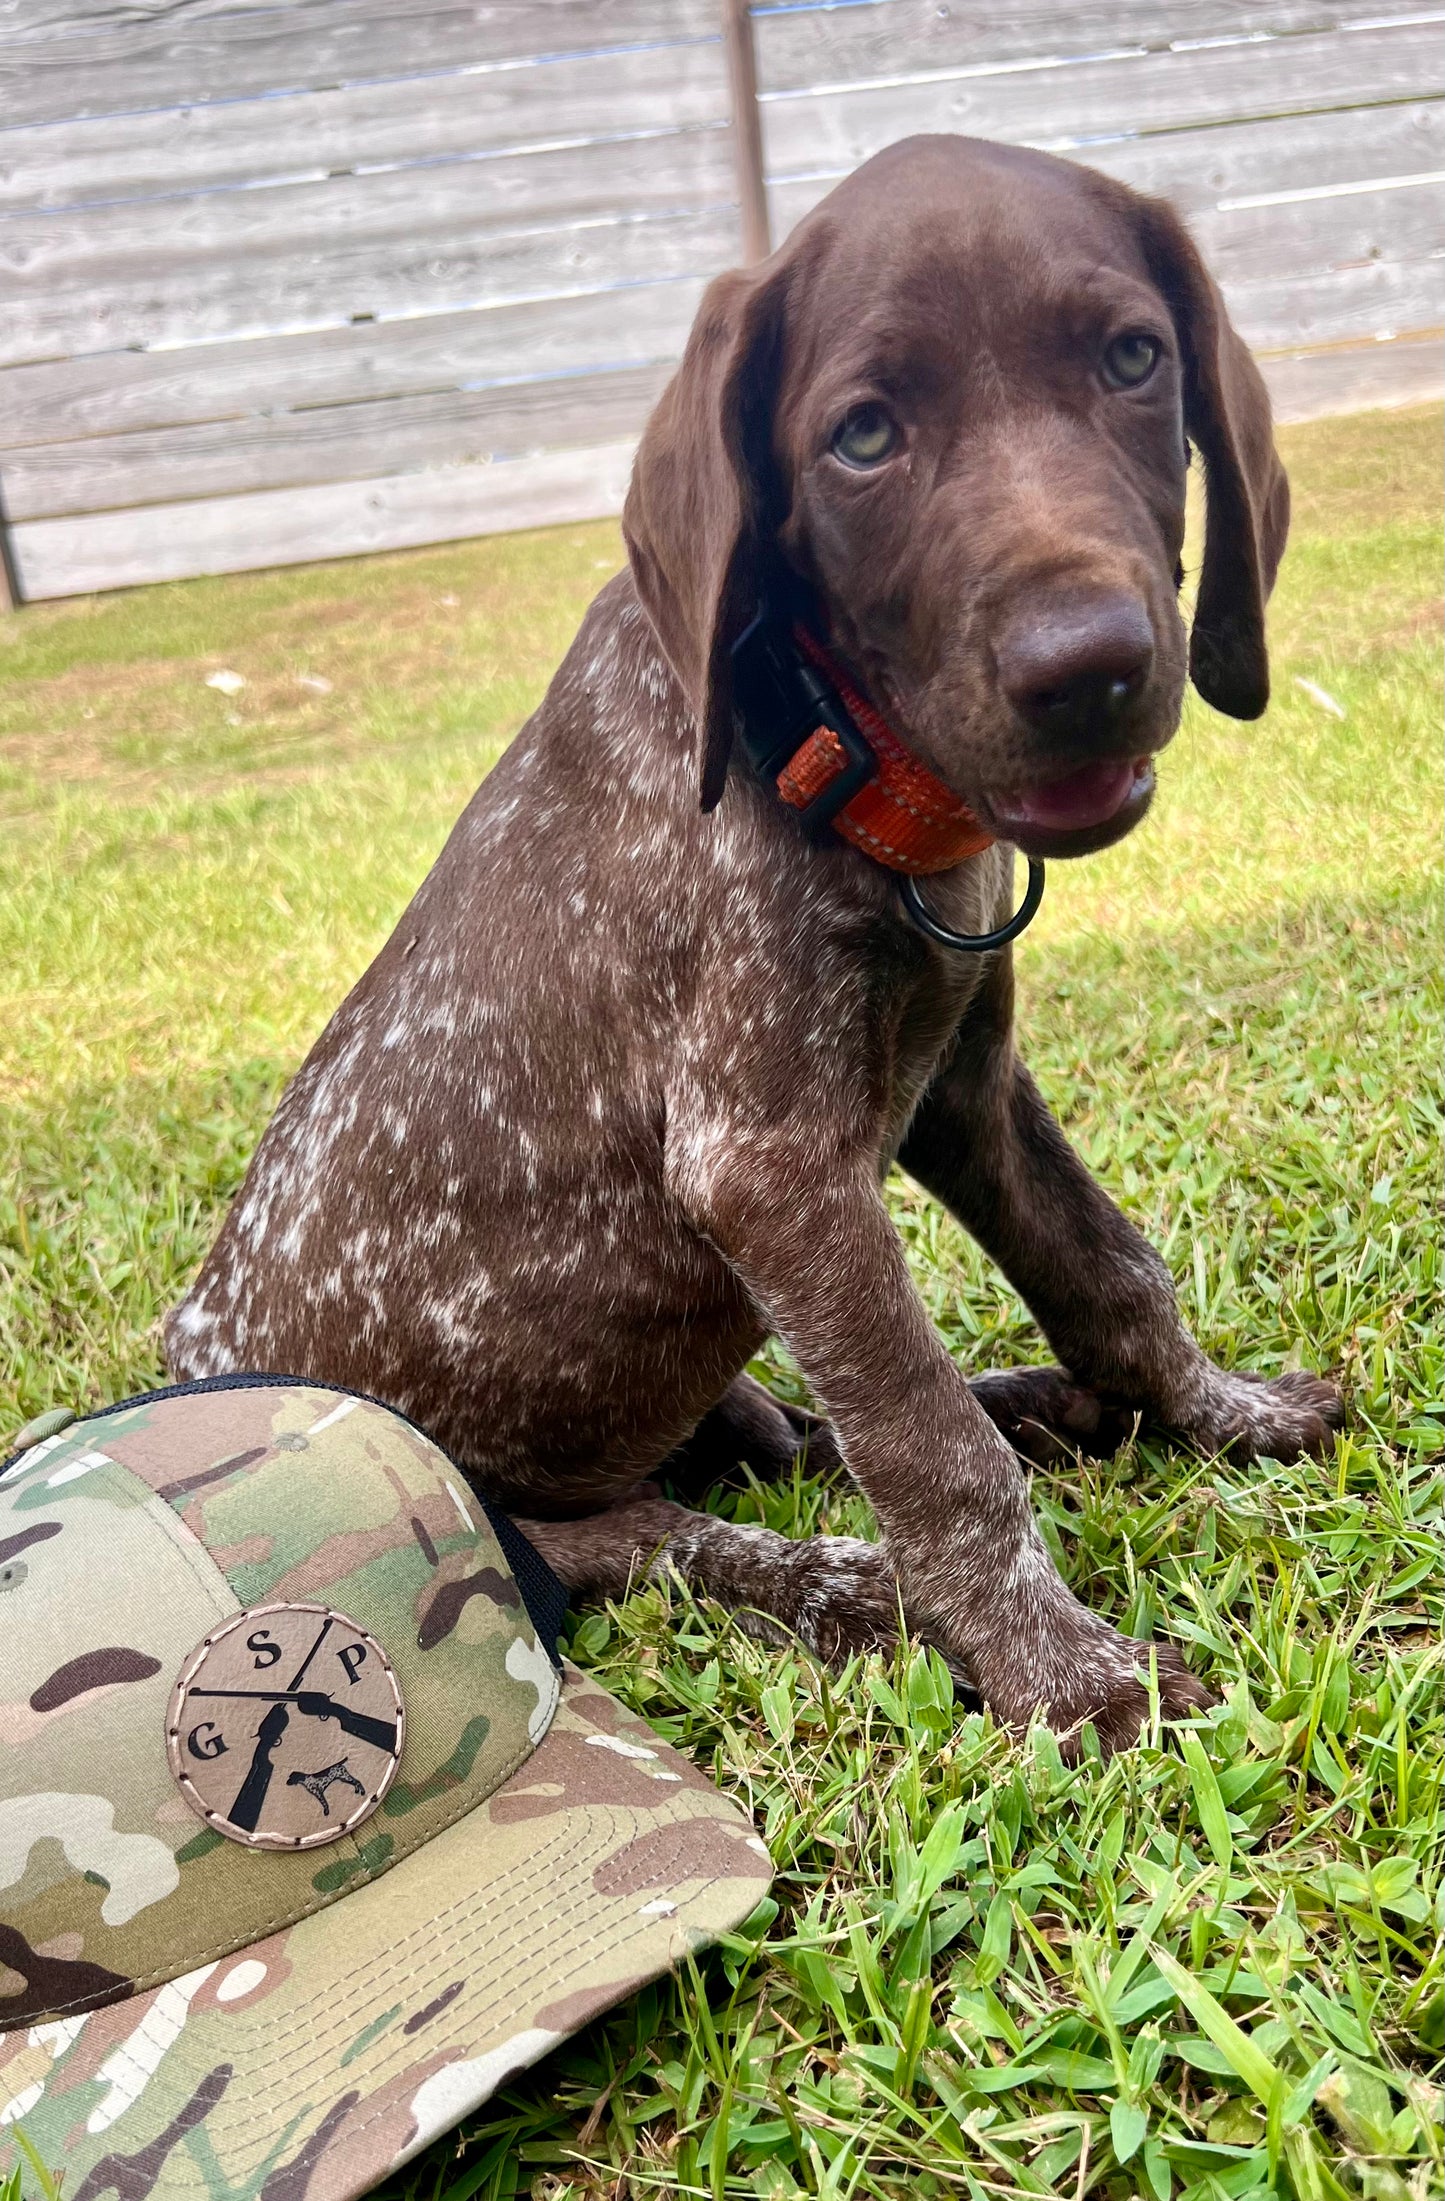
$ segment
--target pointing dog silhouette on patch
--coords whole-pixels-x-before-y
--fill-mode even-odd
[[[347,1758],[343,1759],[326,1768],[310,1773],[295,1770],[288,1775],[287,1786],[301,1786],[312,1796],[324,1816],[329,1816],[328,1788],[342,1782],[361,1796],[366,1793],[364,1786],[349,1771]]]

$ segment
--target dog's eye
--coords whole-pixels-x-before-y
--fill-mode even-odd
[[[1104,354],[1104,370],[1106,379],[1117,388],[1136,388],[1148,380],[1158,363],[1162,347],[1157,339],[1142,332],[1129,332],[1111,341]]]
[[[890,415],[880,404],[870,403],[853,408],[834,433],[831,449],[844,464],[856,469],[866,469],[882,463],[896,448],[899,438],[899,429]]]

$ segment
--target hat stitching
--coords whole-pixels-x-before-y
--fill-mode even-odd
[[[366,2133],[369,2128],[382,2118],[392,2113],[396,2105],[388,2102],[376,2104],[367,2110],[366,2114],[359,2119],[354,2121],[347,2119],[343,2127],[338,2128],[338,2136],[343,2129],[349,2145]],[[249,2114],[245,2114],[239,2119],[234,2128],[236,2141],[239,2145],[247,2133],[255,2130],[257,2126],[268,2122],[263,2111],[251,2110]],[[264,2075],[271,2065],[247,2066],[247,2078],[253,2080]],[[596,1940],[603,1938],[600,1932],[579,1945],[579,1952],[589,1949]],[[557,2033],[558,2042],[580,2030],[580,2025]],[[517,1972],[507,1974],[497,1985],[499,1989],[505,1985],[506,1981],[520,1975],[521,1966]],[[162,2084],[157,2089],[163,2104],[169,2091]],[[383,2078],[379,2072],[374,2083],[378,2088],[388,2083],[388,2079]],[[386,2167],[391,2168],[399,2167],[400,2162],[407,2160],[404,2155]],[[716,1880],[710,1880],[703,1884],[707,1889],[717,1885]],[[671,1960],[664,1968],[669,1972],[674,1968]],[[602,2006],[595,2014],[601,2016],[606,2006]],[[449,2061],[468,2060],[464,2058],[451,2057]],[[532,2062],[541,2061],[540,2054],[532,2060]],[[389,2077],[394,2077],[396,2073],[393,2067]],[[309,2138],[314,2139],[316,2134],[314,2129]],[[470,2114],[471,2110],[465,2110],[462,2115]],[[471,2107],[482,2106],[481,2101]],[[529,2068],[526,2064],[516,2069]],[[636,1937],[645,1939],[645,1933]],[[447,2068],[445,2063],[438,2068]],[[483,2101],[491,2097],[484,2095]],[[154,2079],[149,2083],[154,2086]],[[302,2147],[307,2143],[303,2140]]]
[[[322,2041],[345,2030],[372,1998],[375,1981],[355,1981],[343,1987],[340,1994],[329,2003],[325,2019],[317,2026],[311,2004],[303,2004],[285,2027],[272,2028],[267,2038],[272,2045],[281,2045],[303,2031],[311,2039]],[[572,1848],[561,1828],[545,1848],[532,1854],[515,1877],[509,1875],[506,1884],[511,1895],[525,1897],[537,1882],[552,1876],[554,1856],[560,1847]],[[475,1901],[475,1894],[461,1897],[392,1944],[388,1956],[402,1955],[446,1926]],[[385,1975],[388,1992],[404,1987],[422,1973],[424,1966],[416,1964],[405,1970],[388,1969]],[[550,1915],[547,1922],[549,1933],[587,1900],[581,1897],[566,1911]],[[270,2062],[254,2068],[261,2072],[272,2067]]]
[[[284,2028],[273,2029],[267,2039],[275,2047],[304,2032],[311,2041],[322,2044],[342,2031],[374,1996],[376,1979],[368,1980],[364,2000],[359,1985],[349,2001],[333,2002],[327,2014],[334,2022],[318,2025],[308,2020],[304,2004]],[[560,1831],[557,1840],[531,1860],[521,1877],[508,1876],[505,1884],[509,1897],[521,1896],[544,1875],[551,1852],[565,1839]],[[581,1890],[564,1910],[552,1911],[545,1922],[549,1939],[555,1939],[558,1928],[586,1910],[595,1897]],[[410,1933],[399,1949],[443,1927],[469,1899],[461,1899]],[[573,1955],[584,1954],[600,1941],[615,1941],[618,1924],[615,1920],[607,1925],[599,1923],[590,1935],[573,1945]],[[384,1975],[387,1993],[403,1989],[422,1974],[423,1966],[415,1965],[403,1972],[387,1971]],[[521,1961],[493,1983],[497,1993],[530,1969]],[[674,1871],[681,1854],[680,1844],[674,1843],[670,1856],[661,1861],[663,1873]],[[263,2063],[247,2066],[253,2076],[259,2076],[278,2065],[280,2058],[272,2058]],[[703,1889],[717,1886],[720,1876],[715,1874],[700,1881]],[[680,1879],[661,1882],[668,1887],[687,1884]]]
[[[647,1928],[633,1929],[626,1943],[617,1942],[615,1922],[607,1927],[599,1925],[593,1933],[575,1945],[573,1955],[582,1956],[601,1941],[609,1941],[617,1949],[647,1937]],[[350,2124],[349,2141],[362,2133],[380,2117],[389,2114],[394,2105],[382,2104],[370,2110],[366,2116]],[[523,1892],[530,1882],[540,1877],[543,1859],[563,1839],[560,1830],[557,1839],[541,1857],[533,1861],[533,1868],[524,1879],[508,1883],[510,1893]],[[239,2118],[234,2128],[238,2141],[248,2132],[269,2121],[263,2110],[253,2110]],[[492,1983],[494,1998],[501,1998],[508,1984],[526,1975],[529,1969],[525,1963],[519,1963]],[[550,1932],[586,1906],[589,1898],[583,1893],[566,1910],[552,1915],[547,1922]],[[281,2059],[273,2057],[262,2063],[246,2065],[247,2080],[254,2081],[279,2068]],[[459,1901],[407,1937],[411,1941],[421,1932],[433,1930],[464,1905]],[[272,2043],[279,2043],[305,2030],[305,2019],[299,2016],[285,2031],[271,2034]],[[399,1976],[387,1974],[387,1991],[402,1987],[419,1973],[420,1967]],[[720,1885],[721,1875],[712,1875],[702,1882],[699,1894]],[[323,2044],[328,2037],[327,2031],[317,2032],[313,2029],[312,2038]],[[389,2082],[379,2070],[372,2083],[379,2087]],[[332,2026],[329,2033],[339,2032],[340,2026]],[[673,1970],[670,1960],[663,1969]],[[395,2064],[390,2075],[395,2076]]]
[[[219,1620],[244,1610],[235,1592],[209,1553],[168,1504],[137,1473],[122,1462],[107,1457],[103,1466],[93,1471],[94,1482],[109,1486],[120,1496],[133,1501],[137,1491],[143,1495],[138,1509],[164,1534],[171,1549],[181,1557]],[[222,1591],[235,1601],[231,1604],[221,1603]]]
[[[370,2126],[377,2122],[380,2118],[390,2113],[394,2105],[388,2103],[373,2105],[363,2117],[352,2124],[351,2129],[346,2135],[348,2143],[364,2134]],[[557,2042],[570,2037],[581,2029],[580,2025],[560,2030],[557,2035]],[[478,2109],[492,2095],[482,2096],[483,2101],[471,2106]],[[602,2005],[593,2015],[601,2016],[607,2005]],[[665,1968],[669,1973],[675,1967],[670,1959]],[[704,1884],[709,1888],[717,1884],[715,1880],[710,1880]],[[529,2060],[533,2063],[541,2061],[541,2054]],[[515,2067],[519,2070],[529,2068],[528,2063]],[[591,1946],[591,1942],[585,1942],[580,1946],[584,1949]],[[247,2121],[252,2125],[257,2121],[254,2117]],[[472,2113],[470,2109],[463,2112],[464,2116]],[[405,2161],[407,2157],[403,2156],[398,2161]],[[601,1936],[593,1936],[594,1941]],[[454,2124],[446,2129],[454,2129]],[[551,2051],[544,2049],[543,2054]],[[492,2092],[496,2092],[497,2088],[493,2087]],[[447,2067],[443,2065],[438,2067],[443,2069]],[[627,1991],[624,1984],[623,1993]],[[452,2060],[468,2060],[464,2058]],[[240,2130],[247,2129],[243,2125]],[[590,2022],[583,2019],[583,2023]]]
[[[238,1596],[206,1546],[196,1538],[173,1508],[136,1474],[121,1463],[112,1462],[130,1481],[145,1491],[147,1502],[143,1510],[161,1526],[173,1549],[180,1554],[216,1612],[218,1620],[245,1611]],[[218,1584],[234,1602],[230,1606],[220,1602]]]
[[[358,1981],[327,2006],[335,2022],[318,2030],[310,2014],[311,2004],[301,2004],[288,2026],[272,2030],[269,2038],[275,2044],[283,2043],[304,2030],[312,2040],[324,2040],[345,2028],[373,1996],[375,1980]],[[572,1847],[565,1828],[559,1828],[552,1840],[531,1854],[524,1865],[506,1878],[509,1895],[523,1898],[538,1881],[550,1876],[556,1850]],[[391,1946],[393,1957],[434,1935],[473,1903],[474,1897],[467,1894],[428,1918]],[[586,1908],[592,1897],[582,1891],[564,1911],[551,1913],[547,1921],[548,1934]],[[388,1991],[403,1987],[420,1975],[421,1965],[403,1971],[387,1970]],[[604,1806],[611,1812],[626,1812],[633,1835],[650,1822],[635,1806]],[[658,1860],[663,1873],[674,1871],[681,1855],[679,1838]],[[585,1950],[614,1930],[601,1927],[578,1947]],[[676,1838],[683,1822],[673,1821],[671,1830]],[[268,2063],[251,2067],[260,2073],[272,2067]],[[717,1884],[715,1875],[704,1882],[705,1887]],[[243,1945],[255,1949],[259,1940]],[[668,1831],[665,1821],[659,1832]],[[503,1981],[516,1975],[508,1972]]]
[[[493,1789],[484,1797],[467,1797],[418,1844],[382,1862],[375,1870],[367,1869],[366,1877],[359,1885],[369,1885],[408,1858],[419,1854],[429,1843],[471,1811],[481,1808],[539,1746],[528,1737],[525,1747],[504,1766]],[[183,1970],[196,1969],[196,1963],[218,1961],[275,1933],[293,1926],[346,1898],[317,1895],[311,1903],[246,1929],[244,1934],[188,1963]],[[157,1966],[130,1981],[131,1993],[112,2000],[117,2004],[132,2000],[153,1988],[161,1986],[184,1973]],[[25,2025],[50,2020],[82,2007],[93,2007],[88,1997],[78,1996],[69,2001],[48,2006],[42,2018],[23,2021]],[[551,1713],[555,1713],[561,1682],[554,1674]],[[356,1888],[347,1888],[346,1895],[358,1892]],[[355,1842],[355,1834],[344,1839]]]

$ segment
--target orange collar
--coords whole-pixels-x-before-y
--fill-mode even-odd
[[[851,844],[888,869],[914,876],[943,872],[993,844],[994,837],[954,792],[910,751],[815,638],[800,625],[793,628],[796,645],[833,688],[875,756],[877,770],[831,818],[832,828]],[[775,785],[781,800],[797,810],[807,809],[848,767],[848,755],[836,731],[820,723],[775,773]]]

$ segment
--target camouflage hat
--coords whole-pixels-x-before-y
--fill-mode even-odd
[[[599,1688],[550,1652],[562,1610],[548,1607],[548,1574],[512,1526],[489,1515],[445,1455],[379,1404],[313,1384],[269,1377],[215,1381],[139,1399],[32,1441],[0,1483],[0,2172],[25,2163],[16,2132],[65,2180],[66,2201],[205,2195],[211,2201],[338,2201],[362,2193],[591,2017],[745,1917],[769,1885],[768,1853],[736,1806]]]

